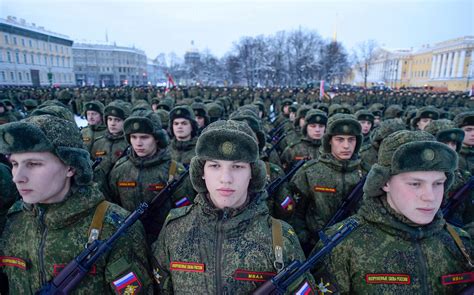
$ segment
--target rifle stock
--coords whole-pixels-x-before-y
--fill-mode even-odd
[[[275,179],[271,183],[267,185],[266,189],[268,196],[270,196],[277,191],[277,190],[280,186],[294,175],[301,166],[303,166],[306,161],[306,159],[302,159],[297,162],[291,169],[288,173]]]

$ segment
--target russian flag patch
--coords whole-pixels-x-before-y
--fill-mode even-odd
[[[175,203],[175,207],[178,208],[186,206],[191,205],[191,204],[190,200],[186,197],[185,197],[181,199],[176,202]]]
[[[116,294],[138,294],[141,289],[142,285],[133,271],[116,280],[116,281],[111,282],[115,290]]]
[[[282,208],[288,211],[292,211],[294,206],[294,203],[291,197],[289,196],[287,196],[281,204],[280,204]]]
[[[305,280],[300,286],[299,288],[298,286],[296,293],[295,291],[295,295],[305,295],[314,294],[314,293],[311,287],[307,281]]]

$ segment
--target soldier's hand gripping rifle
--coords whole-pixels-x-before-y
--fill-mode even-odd
[[[266,189],[268,196],[270,196],[274,194],[282,184],[292,177],[297,171],[301,166],[303,166],[306,161],[306,159],[302,159],[297,162],[291,169],[288,173],[277,178],[267,185]]]
[[[96,240],[89,245],[76,257],[51,281],[42,287],[36,294],[43,295],[58,294],[68,294],[73,291],[86,275],[97,260],[103,255],[110,251],[117,240],[123,234],[140,218],[148,211],[149,213],[143,217],[145,223],[149,217],[153,215],[153,208],[157,208],[162,205],[165,200],[169,198],[176,188],[177,188],[187,175],[189,170],[185,170],[181,175],[174,179],[158,194],[154,197],[150,204],[143,202],[123,221],[118,229],[106,240]]]
[[[327,254],[358,226],[358,222],[354,219],[350,219],[347,224],[342,225],[335,234],[329,237],[325,236],[322,232],[321,240],[325,245],[317,252],[312,255],[303,263],[299,261],[295,260],[269,281],[267,281],[256,290],[254,291],[253,295],[281,294],[285,293],[290,285],[312,268],[313,268],[318,261]]]
[[[474,176],[471,176],[465,185],[464,185],[453,194],[453,195],[448,201],[441,209],[443,215],[446,220],[450,220],[449,219],[452,215],[457,207],[466,199],[474,187]]]
[[[356,185],[351,192],[343,201],[338,208],[336,212],[328,222],[325,226],[322,231],[325,231],[329,227],[341,221],[350,216],[351,211],[353,211],[356,207],[363,195],[363,187],[366,179],[365,175]]]

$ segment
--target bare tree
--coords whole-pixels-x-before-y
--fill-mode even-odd
[[[364,88],[368,87],[367,86],[367,78],[371,70],[373,63],[377,57],[377,53],[376,49],[378,48],[377,42],[374,40],[368,40],[361,43],[359,43],[353,53],[353,59],[355,66],[357,70],[362,76],[364,80]]]

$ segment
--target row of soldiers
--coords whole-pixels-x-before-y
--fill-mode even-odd
[[[432,134],[439,141],[451,146],[460,156],[460,164],[454,174],[454,184],[446,193],[448,197],[466,182],[473,172],[474,113],[463,106],[450,109],[441,109],[431,106],[417,108],[377,103],[369,105],[316,101],[306,104],[297,103],[297,98],[275,99],[271,107],[267,107],[265,100],[258,99],[247,104],[237,103],[229,97],[220,97],[211,102],[200,97],[179,99],[171,95],[155,99],[136,99],[132,103],[122,100],[115,100],[105,105],[97,100],[85,103],[83,109],[89,125],[81,130],[83,143],[91,156],[83,161],[83,155],[76,157],[76,171],[87,171],[87,160],[94,161],[94,172],[82,176],[94,178],[97,188],[109,202],[132,212],[141,201],[149,201],[173,179],[183,173],[199,150],[197,146],[200,135],[210,123],[223,119],[245,122],[255,136],[258,147],[258,153],[264,164],[264,179],[267,184],[289,172],[300,161],[308,161],[296,171],[292,179],[266,198],[265,203],[273,217],[285,220],[293,226],[300,244],[307,254],[319,244],[318,232],[324,229],[327,223],[344,199],[380,160],[378,152],[384,139],[397,131],[410,130],[424,130]],[[153,245],[160,233],[172,208],[185,208],[195,203],[196,186],[192,179],[187,179],[154,214],[155,226],[146,232],[146,244]],[[74,123],[74,117],[68,106],[56,101],[46,101],[28,114],[31,118],[51,115]],[[457,210],[454,222],[472,234],[474,214],[472,193]],[[11,235],[18,231],[7,228],[5,235]],[[61,158],[64,162],[69,163],[70,159]],[[200,144],[206,146],[211,141]]]

